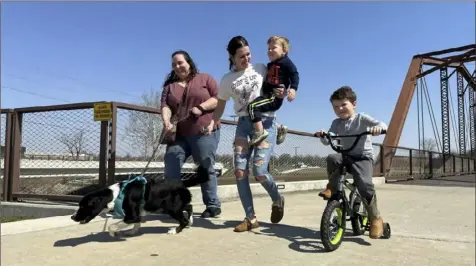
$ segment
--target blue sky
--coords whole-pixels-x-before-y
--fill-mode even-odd
[[[416,54],[475,43],[475,4],[470,2],[290,2],[205,2],[201,3],[169,2],[9,2],[2,3],[1,16],[2,83],[1,108],[8,108],[90,101],[113,101],[140,103],[140,94],[151,88],[159,91],[165,76],[170,70],[170,54],[179,48],[189,52],[202,72],[208,72],[218,80],[228,71],[226,44],[233,35],[244,35],[251,43],[252,61],[266,63],[266,39],[272,35],[285,35],[291,40],[290,56],[300,70],[301,82],[296,100],[291,103],[286,102],[278,114],[278,121],[296,130],[313,131],[328,127],[335,116],[328,100],[331,93],[341,85],[351,85],[358,93],[358,110],[389,123],[399,93],[412,56]],[[412,107],[400,142],[402,146],[417,147],[417,110]],[[426,79],[439,126],[439,90],[438,71]],[[452,80],[453,99],[456,104],[456,82]],[[425,120],[427,135],[431,128],[430,119]],[[455,17],[459,19],[447,19],[441,24],[436,18]],[[224,114],[232,115],[232,101]],[[17,90],[31,92],[45,96],[41,97]],[[472,72],[475,66],[467,65]],[[383,137],[375,140],[381,142]]]

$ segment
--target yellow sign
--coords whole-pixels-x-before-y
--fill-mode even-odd
[[[111,103],[97,103],[95,104],[94,105],[94,120],[97,121],[107,121],[111,119],[112,117],[112,110]]]

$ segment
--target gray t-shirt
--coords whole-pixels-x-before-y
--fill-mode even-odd
[[[352,135],[361,133],[365,131],[370,127],[378,126],[385,130],[387,129],[387,125],[385,123],[381,122],[370,116],[362,113],[356,113],[354,116],[346,120],[338,118],[333,121],[329,130],[329,133],[333,133],[339,135]],[[349,152],[350,155],[361,156],[374,159],[373,144],[372,146],[371,134],[366,136],[362,136],[352,151]],[[346,137],[340,139],[340,143],[345,150],[351,147],[356,138],[352,137]],[[325,145],[329,145],[327,138],[321,138],[321,142]]]

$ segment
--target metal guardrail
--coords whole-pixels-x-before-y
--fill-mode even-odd
[[[131,174],[137,174],[142,170],[151,154],[155,139],[161,133],[162,125],[159,109],[117,102],[89,102],[83,103],[11,109],[1,109],[1,133],[2,159],[0,163],[2,179],[2,200],[12,201],[24,198],[70,201],[78,201],[83,194],[126,178]],[[453,155],[447,156],[431,152],[401,147],[384,147],[379,144],[374,144],[375,158],[374,176],[385,176],[388,181],[409,178],[435,178],[453,175],[475,173],[475,159]],[[268,169],[279,182],[326,179],[326,156],[333,152],[330,148],[321,144],[311,133],[289,130],[285,142],[275,147]],[[218,184],[234,184],[232,145],[236,125],[234,121],[222,120],[221,134],[216,161],[216,169],[219,176]],[[109,118],[105,121],[94,121],[94,105],[101,104],[110,104]],[[156,155],[147,174],[159,174],[163,172],[163,163],[164,149],[162,148]],[[391,149],[394,154],[390,167],[385,166],[382,149]],[[189,158],[184,166],[183,175],[191,174],[187,169],[192,167],[193,160]]]

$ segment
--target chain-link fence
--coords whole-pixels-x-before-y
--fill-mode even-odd
[[[116,178],[122,179],[132,174],[140,174],[153,152],[162,129],[162,120],[159,112],[130,110],[118,108],[116,128],[116,159],[115,168]],[[275,146],[269,162],[270,173],[278,180],[283,181],[317,180],[327,178],[326,171],[326,158],[329,153],[333,152],[331,148],[322,144],[319,139],[308,133],[290,131],[282,144]],[[225,121],[221,123],[220,138],[217,150],[215,167],[219,180],[219,184],[234,184],[233,161],[233,143],[235,135],[236,124]],[[165,145],[161,145],[148,167],[147,174],[163,173],[164,163]],[[181,173],[184,178],[189,174],[193,173],[194,162],[191,156],[186,159]],[[381,147],[377,145],[374,148],[376,161],[377,161]],[[255,182],[252,178],[250,182]]]
[[[93,103],[69,105],[42,108],[21,108],[8,115],[1,113],[1,134],[2,152],[7,145],[11,150],[8,178],[12,178],[10,193],[21,197],[27,195],[83,195],[106,184],[118,181],[143,172],[148,160],[152,159],[146,171],[146,175],[163,175],[164,165],[165,145],[160,145],[154,157],[151,158],[162,130],[162,119],[157,109],[119,103],[112,103],[112,119],[102,122],[94,121]],[[333,152],[331,147],[324,145],[310,133],[289,130],[284,143],[274,146],[268,169],[275,179],[281,182],[326,179],[326,157]],[[399,147],[389,148],[393,154],[390,166],[381,163],[381,144],[374,144],[375,175],[385,174],[387,179],[426,178],[437,178],[457,174],[474,173],[474,159],[452,156],[443,157],[439,154]],[[233,121],[222,121],[215,165],[219,185],[235,183],[233,167],[233,144],[236,127]],[[182,177],[194,174],[195,165],[191,156],[185,162],[182,169]],[[14,121],[10,134],[13,141],[5,142],[7,117]],[[2,178],[5,156],[1,156]],[[250,182],[256,182],[252,177]],[[20,168],[17,167],[18,159]]]
[[[77,110],[64,110],[43,112],[27,113],[22,114],[21,151],[19,193],[37,194],[77,195],[96,187],[98,183],[99,154],[100,140],[100,124],[93,120],[93,109],[81,109]]]
[[[117,110],[115,168],[115,180],[123,179],[131,175],[138,175],[142,173],[148,162],[150,160],[147,170],[147,174],[158,174],[163,172],[164,166],[163,160],[165,152],[165,145],[161,145],[157,148],[163,125],[159,111],[143,111],[123,109],[119,107]],[[185,170],[189,164],[185,164],[184,166]]]

